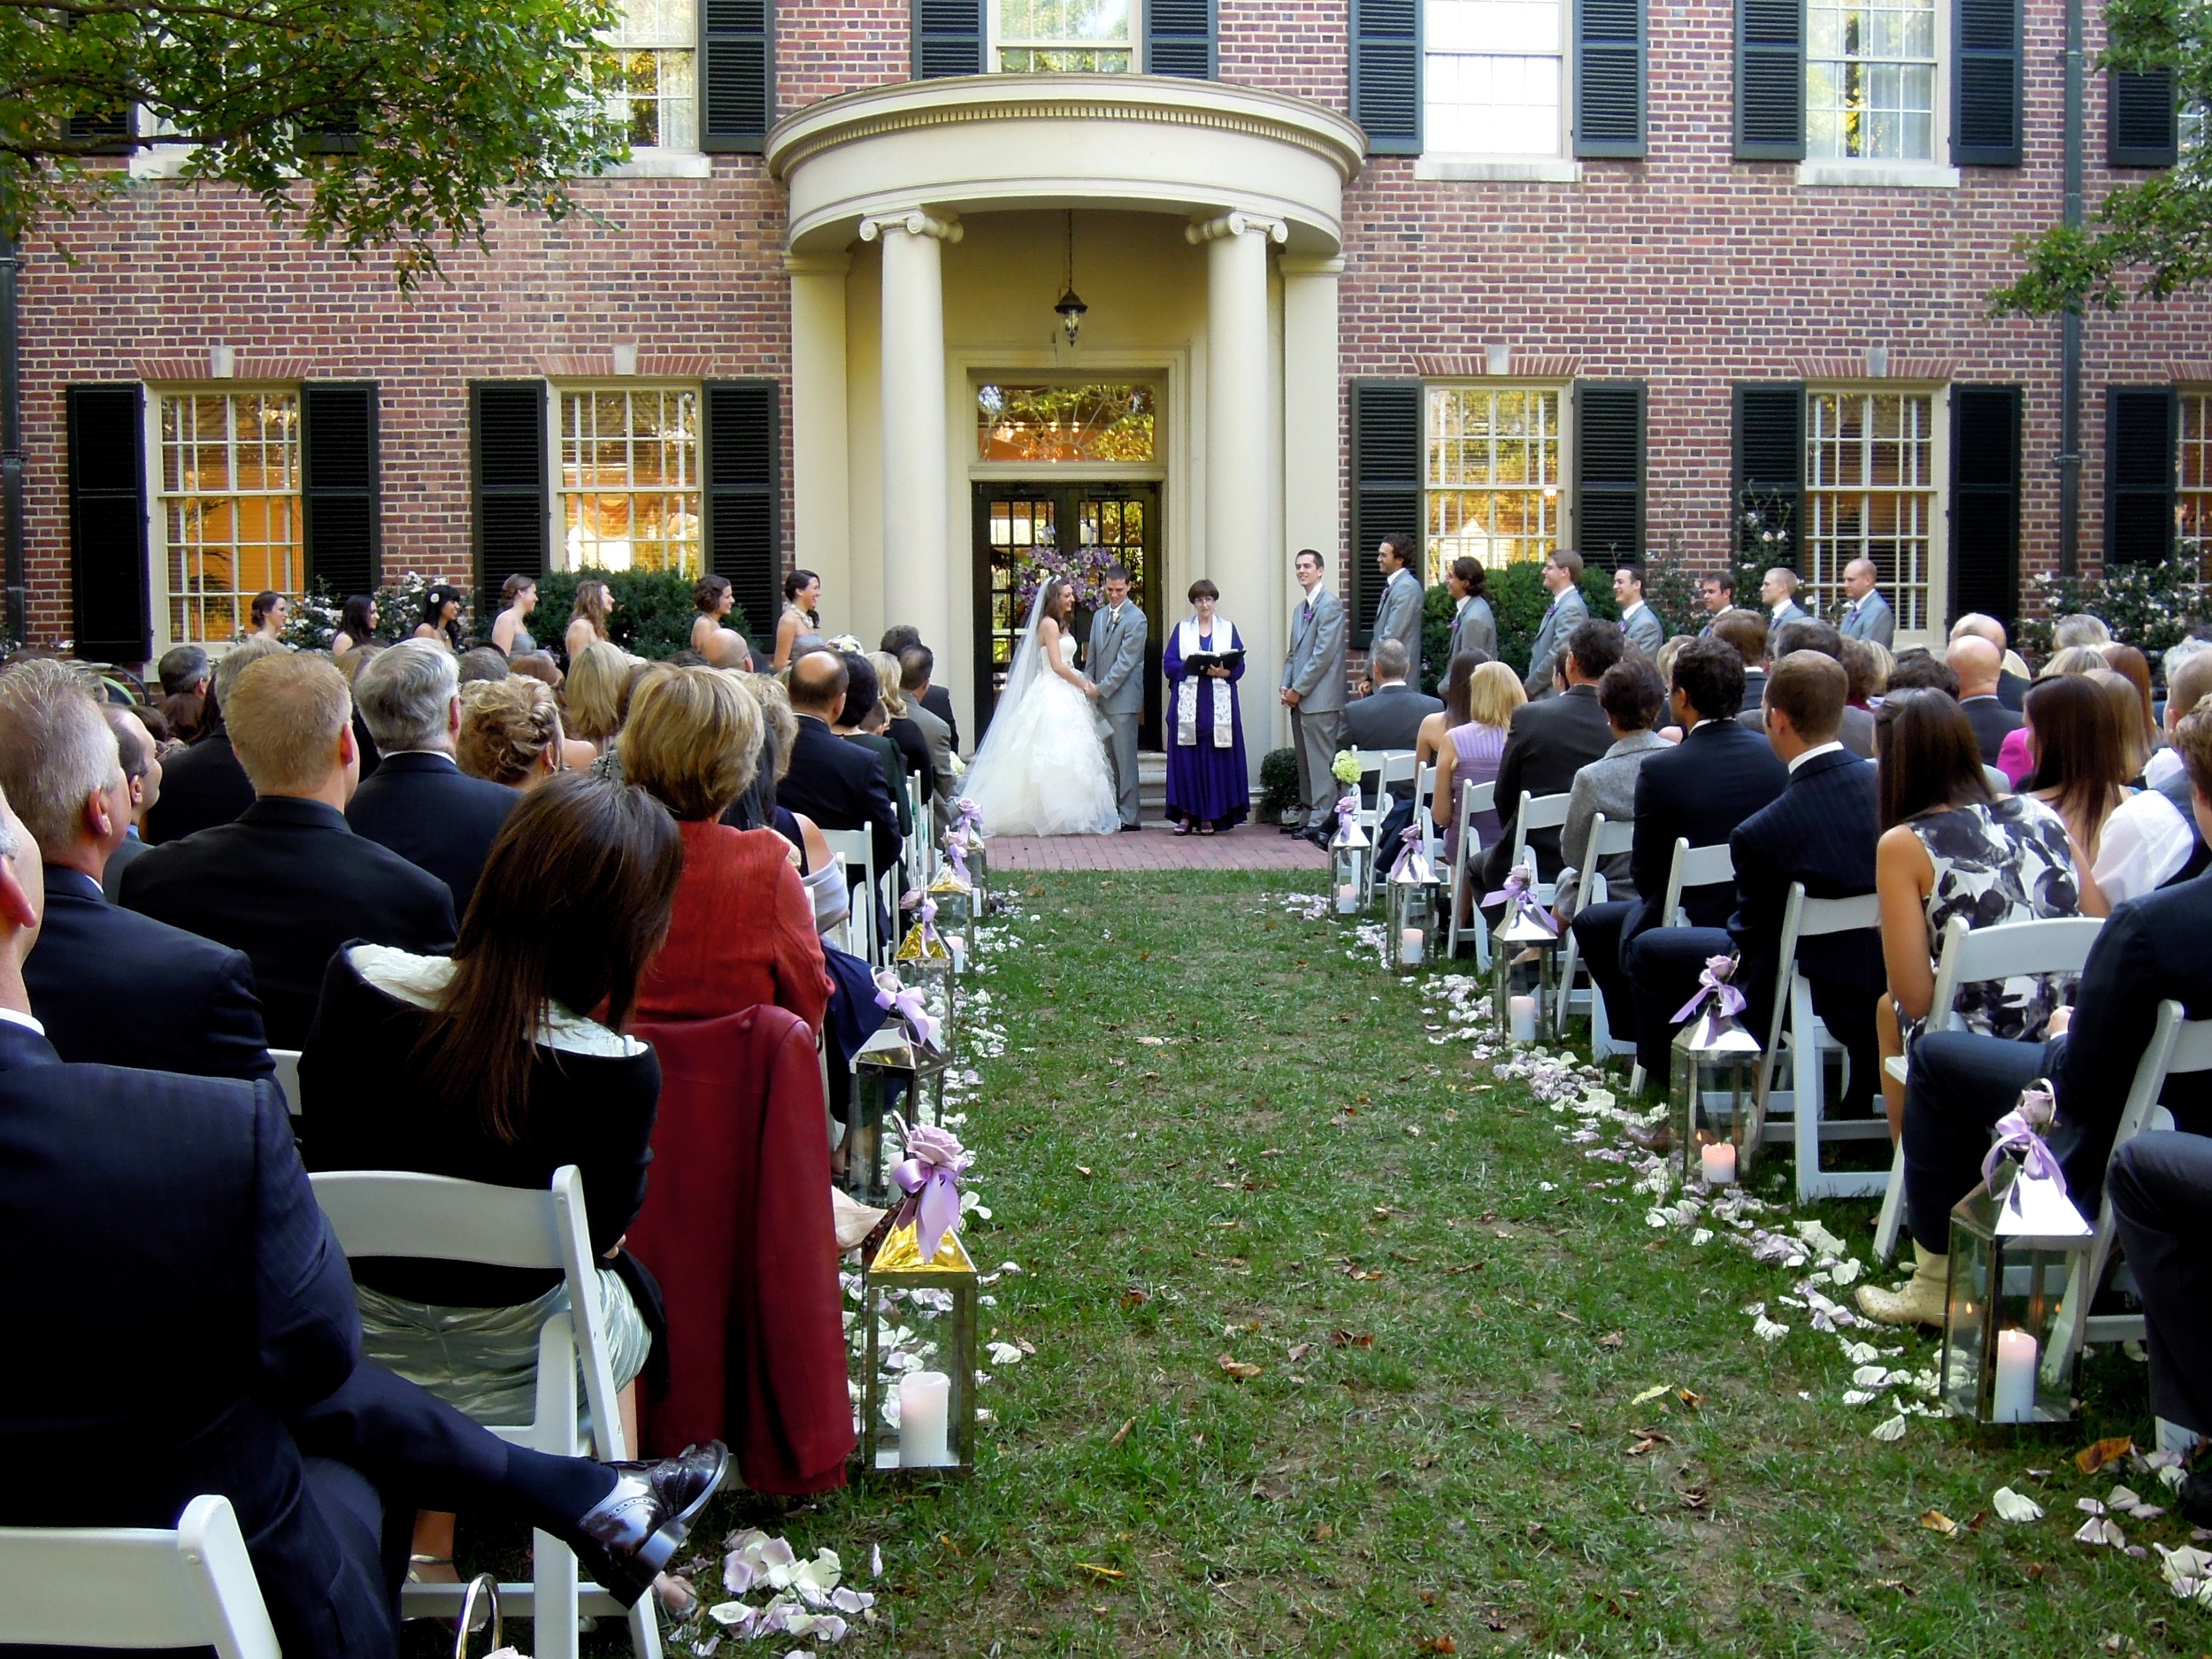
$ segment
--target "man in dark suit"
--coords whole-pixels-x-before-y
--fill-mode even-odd
[[[1957,700],[1971,723],[1985,766],[1994,766],[2005,739],[2023,725],[2023,716],[2005,707],[1997,693],[2002,661],[2000,649],[1978,635],[1969,634],[1954,639],[1948,645],[1945,661],[1960,680]]]
[[[1984,639],[1994,647],[2002,660],[2009,647],[2006,630],[2001,622],[1983,613],[1965,613],[1952,626],[1948,640],[1955,641],[1969,635]],[[1998,675],[1996,695],[2003,707],[2016,713],[2022,710],[2025,694],[2032,682],[2022,675],[2004,668]]]
[[[353,833],[386,848],[445,882],[457,917],[465,916],[493,841],[521,796],[518,791],[461,773],[453,757],[461,717],[456,664],[450,651],[434,641],[410,640],[386,649],[362,667],[354,680],[354,697],[383,760],[375,774],[361,781],[345,811]]]
[[[1862,1286],[1859,1305],[1875,1318],[1892,1324],[1941,1324],[1950,1210],[1978,1183],[1992,1124],[2014,1108],[2022,1089],[2046,1077],[2054,1087],[2057,1120],[2047,1139],[2064,1168],[2069,1194],[2085,1216],[2097,1213],[2115,1126],[2152,1031],[2159,1002],[2175,998],[2191,1020],[2212,1018],[2212,955],[2203,945],[2212,934],[2212,877],[2162,888],[2116,905],[2091,949],[2073,1008],[2055,1014],[2046,1043],[2016,1042],[1957,1031],[1928,1031],[1912,1046],[1902,1120],[1906,1207],[1916,1250],[1916,1275],[1900,1291]],[[2175,733],[2191,781],[2193,814],[2200,826],[2212,828],[2212,710],[2186,716]],[[2162,1097],[2179,1129],[2193,1134],[2212,1134],[2212,1073],[2184,1073],[2170,1080]]]
[[[849,680],[844,659],[835,652],[816,651],[798,658],[792,666],[789,695],[798,728],[790,768],[777,786],[778,804],[806,816],[825,830],[870,831],[878,872],[889,870],[898,859],[902,843],[898,815],[875,753],[837,737],[831,726],[841,710]]]
[[[1369,695],[1348,704],[1344,712],[1344,746],[1350,749],[1412,750],[1417,744],[1420,725],[1427,716],[1442,710],[1441,701],[1408,684],[1409,664],[1404,647],[1395,640],[1379,641],[1369,662],[1373,686]]]
[[[268,1041],[276,1048],[303,1047],[329,958],[349,940],[384,944],[428,956],[449,953],[457,933],[450,892],[442,880],[349,829],[342,812],[354,789],[357,759],[349,695],[338,671],[319,657],[287,655],[259,660],[240,675],[225,705],[232,741],[257,790],[257,801],[239,820],[153,849],[126,871],[121,900],[129,908],[245,952],[252,964]]]
[[[241,672],[253,663],[288,649],[273,640],[250,640],[231,649],[216,664],[208,699],[206,722],[199,737],[165,764],[163,795],[147,817],[144,837],[156,845],[180,840],[201,829],[235,821],[254,803],[255,790],[234,753],[222,711]]]
[[[1816,618],[1785,624],[1770,634],[1769,657],[1775,662],[1795,651],[1812,650],[1843,664],[1843,636],[1834,626]],[[1873,760],[1874,717],[1869,710],[1846,703],[1835,736],[1847,752],[1862,759]],[[1764,679],[1760,684],[1761,702],[1753,704],[1747,676],[1746,706],[1738,718],[1740,723],[1764,735]]]
[[[959,746],[959,733],[950,694],[941,686],[927,682],[926,672],[924,685],[918,695],[921,704],[947,727],[951,751],[957,752]],[[933,671],[933,655],[922,639],[919,630],[910,625],[895,625],[884,632],[878,650],[901,659],[902,678],[907,667],[906,653],[919,649],[931,657],[930,671]]]
[[[16,1271],[15,1311],[67,1341],[70,1364],[0,1366],[0,1449],[11,1473],[0,1497],[0,1525],[171,1527],[194,1496],[217,1493],[231,1501],[282,1650],[326,1659],[389,1659],[396,1651],[396,1600],[416,1508],[462,1509],[542,1528],[576,1548],[583,1568],[626,1602],[642,1594],[727,1470],[723,1448],[656,1465],[608,1465],[511,1448],[426,1392],[363,1359],[351,1278],[300,1164],[284,1099],[273,1085],[61,1063],[30,1011],[20,966],[40,923],[41,870],[4,798],[0,798],[0,1252]]]
[[[1709,628],[1709,636],[1725,641],[1737,650],[1744,670],[1743,708],[1748,709],[1763,708],[1766,670],[1770,658],[1770,629],[1764,613],[1739,608],[1724,611]]]
[[[44,922],[24,972],[34,1010],[63,1059],[216,1077],[261,1078],[272,1073],[250,965],[243,954],[110,904],[96,879],[128,825],[128,795],[115,736],[83,678],[59,661],[33,660],[0,675],[0,778],[43,863]]]
[[[1485,855],[1485,879],[1493,890],[1501,886],[1510,869],[1521,795],[1566,794],[1580,767],[1604,756],[1616,739],[1598,698],[1597,681],[1624,656],[1624,643],[1617,624],[1586,619],[1566,635],[1553,673],[1561,694],[1525,704],[1513,713],[1496,780],[1494,800],[1502,827],[1498,841]],[[1557,829],[1532,830],[1526,841],[1540,881],[1555,879],[1563,862]]]
[[[142,838],[144,820],[159,798],[164,770],[150,728],[130,709],[102,702],[101,710],[115,737],[129,798],[131,824],[99,875],[104,892],[111,902],[118,895],[123,869],[150,845]]]
[[[2159,1448],[2188,1451],[2212,1426],[2212,1140],[2195,1134],[2161,1131],[2140,1134],[2121,1149],[2113,1160],[2109,1181],[2115,1225],[2145,1309],[2152,1405],[2158,1422]],[[2200,1470],[2187,1476],[2177,1494],[2177,1508],[2198,1526],[2212,1524],[2212,1471]]]

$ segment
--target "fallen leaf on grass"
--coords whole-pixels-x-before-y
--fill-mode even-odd
[[[2108,1464],[2117,1461],[2133,1449],[2131,1437],[2122,1436],[2103,1439],[2078,1453],[2074,1461],[2083,1474],[2094,1474]]]
[[[1678,1494],[1681,1505],[1685,1509],[1695,1511],[1708,1509],[1710,1501],[1709,1493],[1702,1486],[1694,1486],[1683,1491]]]
[[[1605,1334],[1599,1339],[1598,1345],[1602,1348],[1619,1348],[1624,1345],[1624,1336],[1621,1332],[1616,1331]]]
[[[2042,1519],[2046,1513],[2044,1508],[2031,1499],[2008,1486],[1998,1489],[1993,1495],[1992,1505],[2000,1517],[2008,1522],[2026,1523]]]
[[[1631,1402],[1632,1406],[1640,1406],[1650,1402],[1671,1392],[1672,1385],[1663,1383],[1648,1388],[1635,1396]]]
[[[1217,1356],[1217,1365],[1226,1374],[1233,1378],[1241,1379],[1256,1378],[1263,1374],[1263,1368],[1256,1364],[1237,1361],[1231,1354],[1224,1353]]]
[[[1916,1591],[1908,1583],[1901,1579],[1890,1578],[1877,1580],[1878,1586],[1900,1592],[1909,1596],[1916,1596]]]
[[[1678,1387],[1673,1392],[1686,1407],[1694,1409],[1703,1403],[1705,1397],[1686,1387]]]
[[[1133,1309],[1148,1303],[1151,1299],[1150,1294],[1141,1289],[1133,1289],[1125,1292],[1121,1299],[1122,1306],[1127,1309]]]
[[[1326,1524],[1316,1525],[1310,1535],[1313,1541],[1321,1542],[1329,1541],[1335,1537],[1335,1528]]]
[[[1117,1447],[1124,1443],[1133,1427],[1135,1419],[1133,1417],[1126,1420],[1110,1440],[1110,1445]]]
[[[1302,1342],[1292,1346],[1287,1352],[1287,1358],[1293,1363],[1300,1362],[1312,1355],[1316,1350],[1317,1345],[1311,1342]]]
[[[1073,1563],[1076,1569],[1091,1574],[1100,1578],[1118,1580],[1125,1578],[1125,1573],[1122,1571],[1085,1562]]]
[[[1661,1446],[1671,1443],[1669,1437],[1663,1432],[1655,1429],[1638,1428],[1631,1431],[1636,1441],[1628,1450],[1626,1455],[1632,1457],[1643,1455]]]
[[[1332,1332],[1329,1340],[1332,1348],[1372,1348],[1374,1339],[1371,1333],[1355,1333],[1342,1329]]]
[[[1093,1171],[1088,1166],[1077,1165],[1076,1169],[1078,1173],[1087,1179],[1092,1179]]]
[[[1947,1538],[1955,1536],[1960,1530],[1959,1524],[1935,1509],[1930,1508],[1918,1517],[1920,1526]]]
[[[1457,1655],[1456,1641],[1449,1635],[1432,1638],[1420,1642],[1417,1647],[1417,1652],[1443,1655]]]

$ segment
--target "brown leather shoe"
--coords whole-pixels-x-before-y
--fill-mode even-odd
[[[1654,1125],[1624,1125],[1624,1134],[1633,1145],[1645,1151],[1663,1156],[1672,1152],[1675,1145],[1670,1122],[1663,1121]]]

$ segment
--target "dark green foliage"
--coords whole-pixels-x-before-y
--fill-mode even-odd
[[[1644,600],[1661,618],[1670,637],[1683,634],[1697,634],[1704,626],[1707,615],[1699,590],[1699,580],[1708,570],[1683,555],[1678,540],[1673,540],[1665,552],[1655,552],[1647,560]]]
[[[1500,658],[1525,675],[1534,638],[1552,600],[1541,581],[1542,565],[1527,560],[1489,572],[1486,591],[1497,624]],[[1618,620],[1619,611],[1612,592],[1611,570],[1586,565],[1579,585],[1592,618]]]
[[[2193,626],[2212,618],[2212,598],[2193,557],[2183,557],[2155,565],[2122,565],[2073,579],[2042,572],[2027,579],[2034,592],[2026,596],[2037,613],[2021,620],[2017,649],[2039,660],[2053,649],[2053,621],[2058,617],[2085,612],[2103,618],[2116,641],[2136,646],[2154,657],[2186,636]]]
[[[1440,688],[1448,665],[1447,656],[1455,603],[1448,584],[1440,583],[1427,588],[1425,600],[1422,640],[1421,689],[1432,695],[1441,695]]]
[[[1298,802],[1298,769],[1295,751],[1288,747],[1270,750],[1263,757],[1260,771],[1261,795],[1256,810],[1257,821],[1263,823],[1281,823],[1284,811]]]
[[[689,646],[691,628],[698,614],[693,597],[694,580],[677,572],[610,571],[588,568],[549,573],[539,580],[540,603],[530,629],[541,646],[561,656],[561,642],[572,611],[577,586],[585,579],[607,582],[616,604],[608,624],[611,640],[638,657],[659,660]],[[751,627],[741,607],[733,609],[724,622],[733,631],[749,635]]]

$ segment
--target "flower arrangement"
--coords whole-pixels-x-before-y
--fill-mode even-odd
[[[1362,778],[1362,769],[1357,757],[1352,750],[1340,750],[1333,760],[1331,769],[1332,777],[1340,783],[1348,786],[1356,786]]]
[[[1057,578],[1072,583],[1078,609],[1094,611],[1104,603],[1105,572],[1127,557],[1120,550],[1094,544],[1065,551],[1057,549],[1041,526],[1040,538],[1017,572],[1016,615],[1025,618],[1044,583]]]

